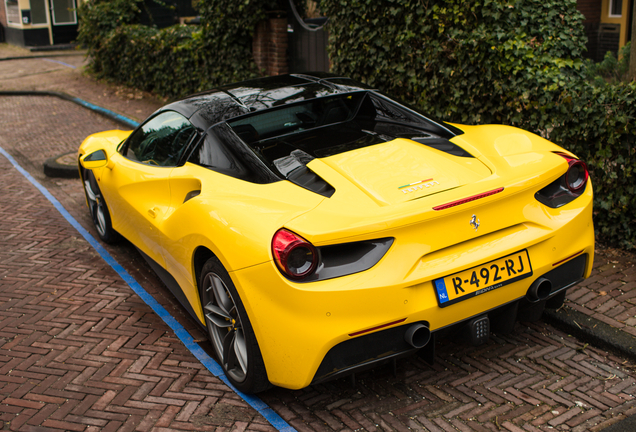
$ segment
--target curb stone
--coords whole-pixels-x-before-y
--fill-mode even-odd
[[[76,104],[88,109],[109,119],[125,127],[136,129],[139,123],[122,115],[83,100],[61,92],[51,91],[25,91],[19,90],[17,91],[0,91],[0,96],[43,96],[56,97]]]
[[[80,178],[76,160],[77,152],[71,152],[47,159],[43,165],[43,171],[46,176],[57,178]]]
[[[37,55],[22,56],[4,57],[0,58],[0,61],[24,60],[33,59],[42,59],[60,57],[82,56],[86,55],[83,53],[71,53],[67,54],[53,54],[45,55],[47,54]]]
[[[545,310],[543,316],[543,320],[556,327],[576,337],[581,340],[598,347],[602,347],[628,357],[632,360],[636,361],[636,338],[630,334],[585,314],[570,308],[567,305],[557,310]]]

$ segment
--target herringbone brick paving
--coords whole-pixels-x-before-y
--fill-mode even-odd
[[[273,429],[265,420],[199,363],[152,310],[142,302],[106,263],[91,248],[41,194],[13,168],[4,157],[0,157],[0,344],[0,418],[9,430],[34,430],[35,426],[63,430],[223,430],[238,429],[260,431]]]
[[[609,248],[598,250],[599,257],[595,274],[568,292],[568,307],[595,318],[632,335],[636,337],[636,268],[634,264],[634,257],[630,254]]]
[[[194,430],[198,428],[248,430],[272,429],[270,425],[204,369],[164,325],[101,260],[30,184],[23,180],[0,155],[0,390],[0,418],[8,430]],[[493,337],[489,343],[477,348],[446,342],[439,344],[436,365],[431,368],[416,358],[399,361],[395,377],[388,366],[358,375],[355,385],[344,379],[298,391],[272,389],[260,397],[297,430],[394,430],[467,431],[598,430],[636,411],[634,363],[591,347],[541,322],[517,325],[512,336]],[[634,327],[631,256],[611,250],[600,250],[592,277],[569,295],[568,307],[579,307],[622,325],[623,330]],[[34,132],[32,143],[23,131],[16,131],[6,123],[0,145],[24,162],[35,161],[28,167],[86,227],[89,223],[77,180],[46,181],[37,170],[39,162],[54,151],[74,151],[79,141],[60,135],[40,140]],[[44,101],[32,100],[35,105],[18,108],[30,114],[20,126],[28,129],[30,120],[58,127],[67,119],[78,116],[72,135],[85,136],[82,124],[100,120],[82,118],[82,111],[55,118],[45,115],[50,108]],[[108,249],[155,296],[157,280],[128,245]],[[13,109],[14,98],[0,98],[2,112]]]
[[[122,127],[115,123],[107,120],[103,117],[77,105],[54,97],[45,97],[26,96],[9,98],[11,107],[3,111],[0,117],[0,127],[4,131],[11,131],[11,140],[10,149],[5,149],[21,160],[27,160],[40,167],[47,158],[71,151],[76,151],[79,144],[87,136],[86,131],[93,133],[109,129],[121,129]],[[34,121],[35,113],[46,113],[49,118],[45,121]]]

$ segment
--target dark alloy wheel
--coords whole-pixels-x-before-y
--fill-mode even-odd
[[[118,233],[112,227],[110,215],[107,205],[101,194],[100,190],[94,175],[91,170],[83,170],[83,178],[86,197],[93,223],[101,240],[107,243],[115,243],[119,238]]]
[[[266,374],[265,368],[255,336],[245,310],[228,273],[217,258],[213,256],[204,265],[200,280],[201,298],[208,332],[218,360],[231,383],[242,392],[249,393],[257,393],[270,387]]]

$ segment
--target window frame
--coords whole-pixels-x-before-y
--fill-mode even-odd
[[[73,21],[63,22],[57,22],[56,18],[55,7],[55,0],[50,0],[51,14],[51,20],[53,25],[57,26],[72,25],[78,25],[77,10],[77,4],[76,0],[69,0],[73,7],[66,9],[72,13]]]
[[[608,14],[609,18],[622,18],[623,14],[622,15],[623,5],[623,0],[609,0],[608,6],[609,6]],[[613,14],[613,12],[618,2],[620,9],[620,13],[618,14]]]
[[[48,8],[48,2],[45,0],[40,0],[41,4],[38,6],[42,6],[42,9],[38,11],[38,9],[33,7],[34,5],[34,0],[30,0],[31,22],[32,26],[48,27],[50,19],[49,18],[49,14],[50,10]],[[45,21],[41,22],[35,22],[34,20],[37,15],[34,15],[34,10],[39,12],[43,12],[44,17]]]
[[[124,158],[133,162],[148,166],[160,168],[174,168],[184,165],[193,143],[198,141],[201,136],[199,129],[194,126],[190,120],[180,112],[173,110],[165,110],[156,113],[141,124],[127,137],[125,141],[120,144],[118,151]],[[179,158],[174,164],[166,165],[153,164],[133,158],[128,156],[128,152],[133,138],[139,133],[143,133],[143,128],[150,123],[159,117],[167,114],[176,114],[184,120],[191,126],[193,133],[183,147],[180,153]],[[175,135],[173,142],[176,137]]]

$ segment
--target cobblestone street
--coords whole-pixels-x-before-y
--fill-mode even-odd
[[[53,206],[1,153],[0,156],[0,419],[5,430],[21,431],[58,430],[86,431],[113,430],[165,431],[169,430],[268,431],[277,428],[213,374],[181,343],[172,331]],[[533,323],[518,323],[510,336],[493,335],[488,343],[479,347],[445,341],[438,342],[435,365],[431,367],[417,357],[398,361],[395,373],[390,365],[355,375],[355,382],[346,378],[296,391],[274,388],[257,396],[294,429],[301,431],[524,431],[547,430],[598,431],[636,412],[636,357],[608,352],[540,321]],[[76,150],[82,139],[90,133],[122,126],[58,97],[33,96],[0,96],[0,146],[53,195],[82,226],[95,236],[79,180],[46,178],[41,166],[47,158]],[[592,277],[570,291],[564,309],[581,313],[630,336],[636,336],[636,277],[632,255],[609,249],[598,249]],[[61,90],[65,82],[73,84],[67,92],[138,120],[153,112],[159,102],[116,92],[79,74],[77,70],[39,59],[0,62],[0,89]],[[155,276],[130,243],[104,247],[190,334],[212,356],[205,334]],[[55,58],[81,68],[83,57]],[[31,77],[39,70],[39,83]],[[25,81],[7,79],[24,77]]]

